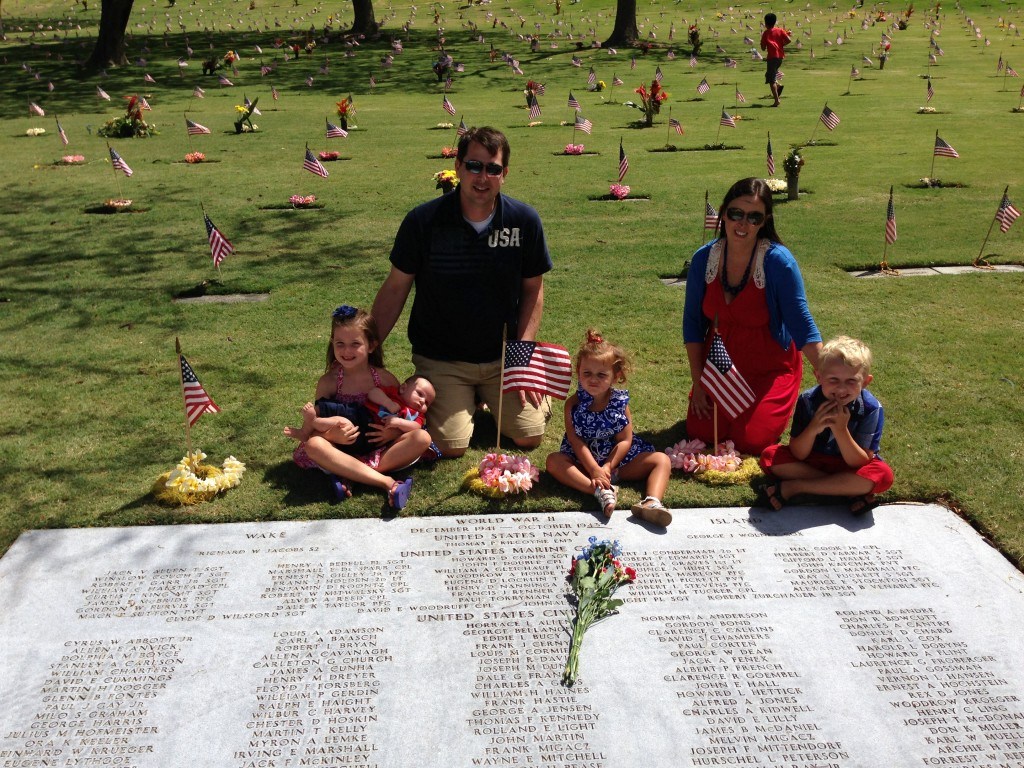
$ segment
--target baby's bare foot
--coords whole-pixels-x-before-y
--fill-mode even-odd
[[[292,427],[286,427],[283,431],[284,435],[300,442],[305,442],[313,432],[313,422],[316,417],[316,411],[313,403],[307,402],[301,410],[303,421],[302,427],[298,428]]]

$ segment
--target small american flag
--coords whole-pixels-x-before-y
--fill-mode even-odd
[[[612,84],[614,86],[620,86],[624,85],[624,81],[621,79],[616,76],[618,75],[613,75]]]
[[[215,226],[207,214],[204,213],[204,220],[214,265],[215,267],[219,266],[226,256],[234,252],[234,249],[232,245]]]
[[[887,212],[885,230],[885,243],[890,244],[895,242],[897,238],[897,229],[896,225],[893,192],[893,187],[891,187],[887,208]]]
[[[636,59],[635,57],[631,57],[630,65],[630,69],[633,70],[636,68]]]
[[[445,82],[444,87],[446,91],[451,89],[453,82],[451,75],[447,75]]]
[[[308,147],[306,147],[304,160],[303,163],[303,168],[315,174],[325,178],[329,175],[328,172],[321,162],[316,158]]]
[[[582,110],[580,104],[576,98],[570,90],[567,107],[578,111]]]
[[[850,76],[853,80],[860,77],[860,73],[856,66],[852,66]]]
[[[214,403],[199,381],[193,370],[183,355],[179,355],[185,409],[188,425],[192,426],[205,413],[215,413],[220,411],[219,407]]]
[[[30,114],[42,117],[45,116],[45,112],[39,105],[34,102],[29,102],[29,110]]]
[[[684,131],[683,127],[681,123],[678,119],[670,117],[668,122],[670,127],[673,128],[677,135],[681,136],[684,135]]]
[[[460,119],[460,123],[457,129],[457,136],[460,138],[465,135],[470,131],[461,117]]]
[[[60,138],[63,145],[67,146],[69,142],[68,138],[64,130],[59,121],[55,117],[58,133]]]
[[[271,86],[271,91],[272,99],[276,102],[279,98],[279,94],[277,90],[274,86]]]
[[[662,82],[663,78],[663,74],[660,67],[656,67],[654,78],[658,83]]]
[[[735,119],[730,115],[723,109],[721,114],[720,121],[720,125],[724,127],[728,127],[735,128],[736,126]]]
[[[871,67],[873,64],[872,60],[867,56],[865,54],[862,58],[863,63]]]
[[[273,69],[270,65],[261,65],[260,72],[261,76],[266,76],[272,73]]]
[[[97,89],[97,96],[105,100],[110,101],[110,97],[101,87],[97,86],[96,91]]]
[[[308,87],[312,87],[314,83],[314,79],[312,75],[311,75],[307,77],[305,82]]]
[[[546,88],[545,84],[540,83],[536,83],[535,86],[534,91],[537,96],[546,94]]]
[[[1006,66],[1006,74],[1012,77],[1019,77],[1018,73],[1007,63]]]
[[[205,95],[205,91],[200,86],[196,85],[193,91],[193,97],[202,99]]]
[[[337,138],[346,138],[348,135],[347,131],[327,120],[326,123],[326,138],[330,139]]]
[[[588,74],[588,84],[592,85],[596,83],[597,78],[595,70],[591,67]]]
[[[958,158],[959,156],[955,149],[945,141],[936,133],[933,155],[954,158]]]
[[[737,418],[755,402],[755,395],[732,362],[720,334],[715,331],[700,380],[701,384],[710,397],[733,418]]]
[[[233,86],[233,84],[225,75],[220,75],[218,78],[219,85],[224,86]]]
[[[582,59],[574,55],[571,60],[571,65],[575,67],[582,67]]]
[[[705,76],[702,80],[697,87],[697,93],[701,95],[708,93],[710,90],[710,86],[707,81]]]
[[[739,91],[738,86],[735,91],[735,99],[737,103],[746,103],[746,99],[744,95]]]
[[[372,74],[369,79],[369,84],[371,89],[375,88],[377,83],[376,79]]]
[[[1020,215],[1020,211],[1014,207],[1009,199],[1005,190],[1003,197],[996,215],[996,219],[1000,224],[1000,231],[1006,233],[1013,223]]]
[[[144,76],[144,82],[148,83],[152,83],[155,84],[156,82],[152,76],[150,74],[146,73]]]
[[[716,230],[719,226],[719,218],[716,211],[709,202],[706,202],[705,207],[704,226],[705,230]]]
[[[443,96],[442,106],[443,110],[452,115],[456,114],[456,109],[447,97],[448,96]]]
[[[738,64],[737,60],[728,57],[725,61],[726,68],[736,68]]]
[[[114,168],[123,172],[126,177],[132,177],[133,171],[124,160],[113,148],[109,148],[109,152],[112,164]]]
[[[697,56],[692,54],[689,60],[689,65],[691,68],[695,68],[697,64]]]
[[[210,129],[187,118],[185,120],[186,124],[187,134],[192,135],[210,134],[211,133]]]
[[[930,77],[927,79],[926,92],[926,101],[930,101],[934,95],[934,91]]]
[[[583,117],[580,113],[577,113],[575,119],[575,128],[589,135],[591,134],[593,126],[592,121]]]
[[[767,142],[766,157],[768,176],[774,176],[776,168],[771,141],[769,136]]]
[[[139,99],[139,103],[142,110],[148,111],[152,111],[152,108],[144,96]]]
[[[822,123],[832,132],[837,127],[840,122],[840,119],[835,112],[826,106],[825,105],[819,118]]]
[[[1004,66],[1004,61],[1002,56],[1000,53],[1000,55],[997,62],[997,72],[1001,72],[1003,70]]]
[[[519,391],[534,391],[559,399],[565,399],[568,394],[572,376],[572,367],[570,355],[564,347],[540,342],[520,341],[508,341],[506,345],[502,387],[502,392]]]
[[[620,140],[619,167],[618,180],[621,183],[625,176],[629,168],[628,159],[624,150],[621,139]]]
[[[541,109],[538,100],[535,95],[531,94],[528,98],[529,106],[529,114],[531,119],[535,120],[541,118]]]

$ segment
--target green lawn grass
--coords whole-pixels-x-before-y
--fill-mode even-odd
[[[938,41],[945,53],[929,68],[929,34],[922,9],[893,38],[892,56],[880,72],[875,52],[884,29],[865,8],[852,16],[819,2],[776,9],[804,46],[787,57],[783,108],[769,110],[762,63],[752,61],[742,37],[759,38],[760,5],[747,12],[682,3],[642,4],[638,19],[657,46],[649,53],[577,49],[567,33],[610,32],[613,3],[551,5],[535,2],[446,7],[442,13],[449,51],[465,65],[449,96],[458,114],[441,111],[442,90],[431,72],[437,37],[430,8],[376,8],[387,24],[381,41],[363,41],[350,59],[336,42],[286,63],[273,39],[306,43],[305,29],[350,21],[350,6],[269,4],[258,0],[253,11],[244,5],[136,3],[130,26],[130,65],[88,78],[73,63],[88,56],[100,5],[22,2],[4,5],[0,68],[0,143],[6,180],[0,193],[0,393],[0,552],[26,528],[373,516],[381,514],[382,495],[362,490],[343,505],[331,505],[325,480],[293,467],[282,427],[296,422],[322,368],[331,308],[342,303],[369,306],[384,275],[394,233],[407,210],[436,194],[430,176],[452,162],[428,158],[455,141],[454,130],[433,130],[439,122],[495,125],[507,131],[513,147],[507,193],[532,203],[543,217],[555,266],[547,279],[543,339],[575,348],[591,325],[633,352],[637,370],[629,383],[637,428],[661,448],[680,440],[689,380],[680,334],[682,291],[658,280],[679,273],[701,240],[705,191],[715,207],[733,180],[765,172],[765,144],[770,130],[779,171],[788,147],[806,143],[801,199],[778,203],[777,228],[801,263],[813,311],[825,337],[845,333],[865,338],[876,354],[874,390],[888,409],[883,451],[897,472],[888,500],[944,500],[961,509],[1017,563],[1024,562],[1022,410],[1022,273],[858,280],[847,273],[880,262],[889,186],[894,186],[899,238],[887,253],[893,267],[968,264],[978,253],[1006,183],[1018,206],[1023,202],[1019,81],[996,71],[998,56],[1024,72],[1024,45],[1005,21],[1024,26],[1019,5],[962,4],[984,35],[980,41],[952,5],[942,12]],[[231,453],[249,465],[243,485],[211,503],[184,509],[161,508],[149,495],[150,484],[185,452],[184,423],[174,348],[175,337],[223,412],[200,419],[191,438],[217,463]],[[418,469],[408,515],[595,509],[597,504],[547,479],[526,498],[491,503],[459,490],[462,476],[494,443],[494,427],[484,424],[467,458]],[[132,93],[147,94],[158,137],[110,142],[136,171],[130,180],[113,174],[98,130]],[[714,488],[678,475],[670,484],[665,503],[678,508],[750,505],[755,495],[749,486]],[[633,127],[639,113],[621,104],[661,66],[670,98],[651,129]],[[998,265],[1022,262],[1024,223],[1005,233],[995,230],[985,250]],[[243,56],[233,89],[201,75],[200,61],[233,48]],[[591,202],[615,180],[620,139],[631,160],[626,183],[648,201]],[[238,249],[217,272],[211,265],[200,205]],[[350,92],[358,110],[349,139],[326,141],[323,123]],[[570,89],[596,128],[574,137],[597,155],[555,156],[571,139]],[[176,304],[174,296],[204,290],[210,293],[270,293],[265,303]],[[411,372],[404,317],[386,345],[387,366],[401,378]],[[236,136],[232,124],[243,94],[260,99],[259,132]],[[305,144],[352,158],[329,164],[327,180],[301,170]],[[528,77],[546,83],[541,125],[530,128],[522,90]],[[690,68],[684,29],[698,14],[705,43],[697,68]],[[143,212],[100,216],[84,210],[122,194]],[[322,210],[266,210],[297,194],[317,194]],[[559,404],[543,446],[531,455],[540,465],[562,436]],[[720,140],[741,150],[657,153],[669,141],[689,150]],[[522,62],[523,78],[487,56],[491,44]],[[389,71],[379,67],[393,32],[406,46]],[[617,74],[627,85],[588,94],[588,67],[609,85]],[[931,158],[936,129],[961,158]],[[842,120],[833,134],[816,121],[826,101]],[[936,114],[918,114],[931,72]],[[191,167],[180,161],[191,148],[219,161]],[[932,175],[960,187],[922,190],[918,179]],[[85,155],[85,167],[55,167],[53,162],[70,153]],[[188,140],[184,114],[213,132]],[[667,135],[667,107],[686,129],[684,137]],[[722,107],[741,118],[735,130],[717,126]],[[537,54],[519,36],[536,30],[544,36]],[[56,136],[55,114],[71,138],[66,150]],[[679,57],[666,59],[672,22]],[[276,59],[275,74],[262,79],[258,65]],[[640,497],[635,486],[622,492],[622,508]],[[48,111],[45,118],[27,116],[30,100]],[[705,75],[713,90],[699,99],[695,87]],[[196,51],[187,68],[178,71],[187,44]],[[748,102],[733,107],[737,84]]]

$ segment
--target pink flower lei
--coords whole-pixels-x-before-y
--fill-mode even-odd
[[[512,455],[489,453],[481,461],[479,465],[479,473],[480,479],[486,486],[499,490],[503,493],[524,493],[530,490],[532,486],[539,478],[539,472],[526,457]]]
[[[666,454],[670,457],[672,469],[680,469],[689,474],[700,473],[708,471],[729,472],[734,472],[740,469],[743,458],[735,449],[734,443],[730,440],[720,443],[714,453],[704,453],[707,446],[704,442],[698,439],[682,441],[671,447],[665,449]]]

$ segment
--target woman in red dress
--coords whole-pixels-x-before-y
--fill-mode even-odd
[[[688,438],[699,438],[710,445],[714,439],[716,414],[718,441],[732,440],[740,453],[758,455],[766,447],[777,442],[787,426],[801,387],[803,355],[815,366],[822,338],[808,307],[801,274],[795,258],[781,242],[774,225],[771,192],[760,178],[745,178],[729,189],[719,210],[719,237],[695,252],[688,273],[683,324],[683,332],[692,382],[686,425]],[[725,407],[717,407],[701,381],[712,339],[717,328],[734,367],[753,391],[753,403],[733,417]]]

